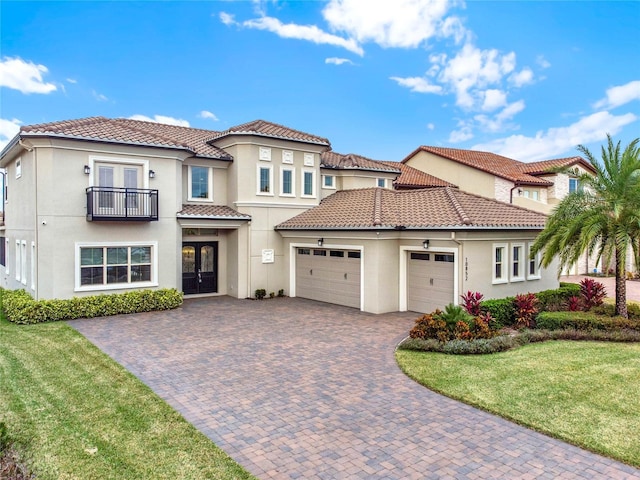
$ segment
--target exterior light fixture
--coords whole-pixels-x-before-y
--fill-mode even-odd
[[[88,165],[84,165],[84,174],[89,175],[91,171],[90,166]]]
[[[429,247],[429,240],[427,239],[422,242],[423,249],[424,248],[426,251]]]
[[[153,170],[149,170],[149,178],[155,178],[155,171]]]
[[[323,246],[324,239],[323,238],[319,238],[317,243],[319,247]]]

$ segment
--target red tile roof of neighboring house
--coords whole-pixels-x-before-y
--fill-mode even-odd
[[[392,166],[384,162],[373,160],[363,156],[355,154],[342,154],[332,151],[322,152],[321,159],[321,167],[325,168],[340,169],[349,169],[364,170],[379,171],[393,173],[400,173],[400,168],[396,166]]]
[[[400,162],[383,161],[383,163],[400,170],[401,174],[396,179],[393,183],[395,189],[410,189],[451,186],[452,187],[456,187],[455,185]]]
[[[401,161],[405,163],[418,152],[423,151],[434,154],[491,174],[508,180],[518,184],[545,186],[550,186],[552,183],[529,174],[522,170],[523,163],[513,159],[492,153],[488,152],[439,147],[421,146]]]
[[[177,217],[181,218],[186,217],[208,218],[215,219],[230,219],[251,220],[251,215],[243,214],[227,206],[200,204],[195,205],[193,204],[184,204],[180,212],[177,213]]]
[[[207,140],[218,132],[213,131],[151,122],[127,119],[111,119],[103,117],[91,117],[81,119],[53,122],[20,127],[21,136],[56,136],[76,139],[169,148],[173,148],[190,151],[196,156],[227,160],[232,160],[231,156],[221,149],[208,144]]]
[[[330,143],[328,139],[297,130],[292,129],[288,127],[274,123],[261,120],[256,120],[236,126],[230,128],[222,132],[218,132],[209,139],[213,141],[232,135],[256,135],[282,139],[322,145],[330,147]]]
[[[573,156],[575,157],[560,158],[522,164],[522,171],[532,175],[539,175],[547,173],[553,173],[552,170],[556,169],[567,168],[575,165],[579,165],[595,175],[596,172],[592,165],[580,156]]]
[[[544,214],[494,200],[467,193],[451,187],[396,191],[378,188],[339,191],[322,200],[319,205],[280,224],[275,228],[281,230],[332,230],[349,229],[353,230],[386,229],[402,230],[407,229],[475,229],[479,228],[494,229],[543,229],[547,218]]]

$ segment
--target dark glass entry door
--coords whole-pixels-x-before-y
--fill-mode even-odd
[[[184,242],[182,248],[182,260],[183,292],[186,294],[213,293],[217,292],[218,243],[219,242]]]

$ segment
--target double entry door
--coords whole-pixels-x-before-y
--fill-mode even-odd
[[[217,279],[218,261],[218,242],[183,242],[182,251],[182,281],[184,294],[214,293],[218,291]]]

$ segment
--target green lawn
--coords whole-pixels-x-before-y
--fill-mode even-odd
[[[431,389],[574,444],[636,466],[640,466],[640,363],[640,344],[552,341],[520,347],[515,350],[489,355],[464,356],[399,350],[396,355],[400,367],[412,378]]]
[[[63,323],[16,326],[2,319],[0,325],[0,422],[6,423],[10,435],[17,444],[20,452],[39,479],[244,479],[252,477],[141,382],[96,348],[69,326]]]

